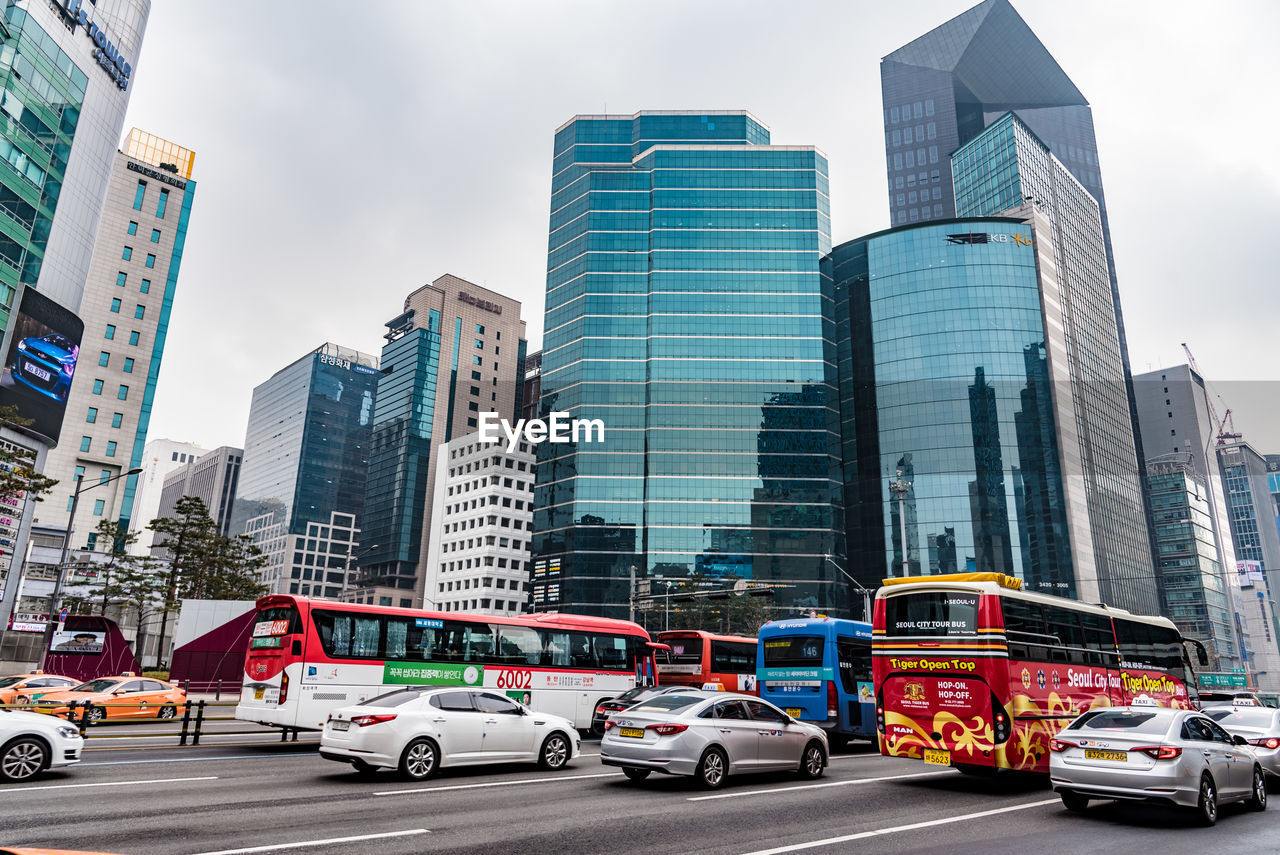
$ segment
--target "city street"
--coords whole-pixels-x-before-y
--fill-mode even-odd
[[[733,855],[797,852],[954,853],[1084,853],[1154,851],[1165,853],[1274,853],[1280,808],[1258,815],[1237,806],[1225,808],[1216,828],[1198,829],[1187,819],[1162,810],[1100,803],[1084,817],[1067,813],[1042,780],[1014,778],[983,782],[911,762],[886,759],[862,749],[834,757],[826,777],[811,783],[786,774],[737,779],[715,794],[699,791],[688,780],[660,777],[635,785],[598,761],[598,743],[585,743],[583,756],[561,774],[513,766],[453,771],[425,784],[408,783],[387,772],[368,780],[316,755],[313,739],[282,745],[242,736],[233,744],[204,744],[198,748],[132,747],[92,739],[83,764],[46,775],[27,785],[0,787],[0,844],[162,855],[223,855],[284,850],[311,853],[368,852],[391,853],[454,852],[534,855],[628,851]]]

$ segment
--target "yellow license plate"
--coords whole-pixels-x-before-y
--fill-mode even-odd
[[[950,754],[948,750],[929,749],[925,749],[923,753],[924,762],[929,764],[946,766],[950,766]]]
[[[619,735],[623,737],[636,738],[644,738],[644,729],[638,728],[631,728],[623,727],[619,729]]]
[[[793,718],[800,718],[802,714],[802,710],[799,708],[786,708],[785,711],[787,714]]]
[[[264,688],[258,688],[254,690],[254,700],[262,700],[264,696]]]
[[[1114,761],[1121,762],[1127,762],[1127,752],[1121,751],[1094,749],[1085,749],[1085,759]]]

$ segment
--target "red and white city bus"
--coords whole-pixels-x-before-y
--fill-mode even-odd
[[[657,659],[658,682],[663,685],[682,685],[698,687],[708,683],[719,683],[726,691],[758,694],[756,683],[756,661],[757,639],[742,636],[722,635],[696,630],[672,630],[658,633],[657,640],[671,648]]]
[[[887,579],[876,597],[873,636],[873,668],[879,747],[883,755],[914,758],[975,773],[1009,769],[1048,773],[1050,739],[1079,714],[1093,707],[1152,702],[1164,706],[1189,707],[1190,664],[1182,636],[1172,622],[1163,617],[1135,615],[1121,609],[1022,591],[1020,580],[995,572]]]
[[[382,607],[272,594],[259,600],[254,628],[245,659],[245,675],[235,718],[295,730],[321,729],[331,710],[360,702],[401,685],[464,685],[497,689],[537,710],[567,717],[580,728],[589,728],[596,704],[654,678],[654,649],[643,627],[628,621],[553,613],[518,616],[485,616]]]

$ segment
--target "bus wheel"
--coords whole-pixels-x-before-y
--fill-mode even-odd
[[[1065,791],[1060,794],[1063,805],[1069,811],[1076,813],[1083,813],[1087,810],[1089,803],[1089,798],[1075,792]]]
[[[426,780],[434,776],[438,770],[438,750],[436,745],[432,740],[425,738],[418,738],[409,743],[402,754],[399,766],[402,775],[411,780],[418,781]]]
[[[705,789],[718,789],[724,785],[727,775],[728,758],[720,748],[712,747],[704,753],[695,771],[695,776],[699,785]]]
[[[812,741],[807,744],[801,757],[799,773],[802,778],[809,779],[819,778],[823,775],[826,764],[826,757],[820,743],[816,741]]]
[[[553,771],[557,771],[565,767],[570,755],[570,746],[568,740],[563,734],[557,732],[548,736],[544,742],[540,751],[538,763],[541,768]]]
[[[651,770],[638,768],[624,767],[623,772],[627,779],[631,781],[642,781],[648,778],[651,774]]]
[[[829,734],[828,739],[832,752],[843,751],[847,750],[850,743],[850,737],[845,735],[837,735]]]

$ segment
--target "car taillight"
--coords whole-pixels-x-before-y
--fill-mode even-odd
[[[652,730],[659,735],[672,735],[680,733],[688,729],[688,725],[682,724],[660,724],[656,725],[649,725],[647,729]]]
[[[615,721],[611,719],[607,719],[604,724],[604,730],[607,731],[618,725]]]
[[[1182,754],[1182,748],[1174,746],[1147,746],[1134,749],[1140,751],[1157,760],[1177,759]]]
[[[1056,752],[1061,752],[1066,750],[1069,748],[1080,747],[1076,744],[1068,741],[1055,738],[1051,738],[1049,745],[1051,751]]]
[[[836,687],[834,681],[827,681],[827,714],[828,718],[837,718],[839,714]]]
[[[1280,739],[1272,737],[1273,738],[1263,738],[1250,741],[1250,744],[1257,747],[1263,747],[1269,749],[1275,749],[1280,748]]]
[[[279,705],[283,705],[287,699],[289,683],[289,679],[287,673],[282,673],[278,702]]]
[[[397,714],[372,714],[352,717],[351,722],[360,727],[364,727],[393,720],[397,717]]]

